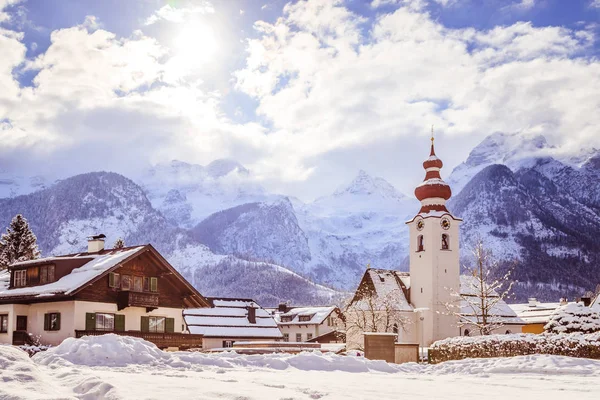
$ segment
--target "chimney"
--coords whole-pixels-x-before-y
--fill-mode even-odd
[[[288,308],[286,303],[280,303],[278,307],[278,311],[282,313],[286,313],[288,310]]]
[[[584,306],[587,307],[589,307],[591,303],[591,297],[582,297],[581,300],[582,301]]]
[[[536,307],[537,305],[537,299],[535,298],[528,298],[528,303],[529,307]]]
[[[567,298],[561,298],[560,300],[560,304],[561,306],[564,305],[568,304],[568,302]]]
[[[254,324],[256,323],[256,308],[253,306],[251,306],[247,308],[248,312],[248,319],[249,323]]]
[[[103,234],[98,234],[100,235],[96,235],[88,237],[88,253],[97,253],[103,250],[104,250],[105,238],[107,237]]]

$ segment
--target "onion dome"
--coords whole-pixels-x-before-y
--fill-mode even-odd
[[[423,166],[426,171],[426,175],[424,180],[415,190],[415,196],[423,204],[419,213],[428,213],[432,211],[448,212],[445,204],[446,200],[450,199],[452,193],[449,185],[443,181],[440,174],[440,170],[443,166],[443,162],[436,156],[432,137],[430,157],[424,161]]]

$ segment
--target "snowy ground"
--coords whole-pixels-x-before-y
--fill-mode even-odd
[[[497,399],[518,398],[537,399],[593,399],[600,391],[600,361],[551,356],[529,356],[501,359],[485,359],[451,362],[433,366],[412,364],[398,365],[352,357],[306,353],[298,355],[244,356],[233,354],[165,353],[141,340],[108,335],[80,340],[68,340],[58,347],[29,359],[25,353],[8,346],[0,346],[0,399],[237,399],[437,399]]]

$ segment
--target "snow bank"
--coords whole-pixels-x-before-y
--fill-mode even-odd
[[[569,303],[558,308],[553,312],[544,328],[545,331],[558,334],[561,333],[572,333],[576,332],[587,333],[592,333],[600,331],[600,315],[590,308],[585,306],[581,303]]]
[[[315,351],[295,354],[240,355],[232,351],[220,353],[176,352],[163,352],[151,343],[141,339],[108,334],[110,335],[85,337],[81,339],[67,339],[59,346],[34,356],[33,361],[43,365],[69,366],[74,364],[92,366],[114,366],[119,367],[133,365],[156,367],[163,369],[172,369],[197,371],[209,368],[236,370],[241,368],[281,370],[320,371],[337,371],[353,373],[377,372],[382,373],[421,373],[437,375],[444,374],[478,374],[511,373],[592,375],[600,376],[600,361],[545,355],[531,355],[518,357],[487,359],[470,359],[443,363],[435,365],[426,365],[411,363],[399,365],[376,360],[368,360],[363,357],[343,356]],[[30,363],[25,353],[21,353],[21,359]]]
[[[69,398],[60,396],[57,389],[39,369],[29,357],[27,353],[15,347],[4,345],[0,345],[0,399],[19,399],[27,392],[27,399],[58,398]]]
[[[45,352],[36,354],[33,358],[37,363],[45,365],[67,361],[73,364],[93,366],[124,366],[132,364],[143,364],[156,365],[167,362],[170,355],[158,349],[154,344],[139,338],[108,334],[100,336],[87,336],[81,339],[67,338],[60,345]]]

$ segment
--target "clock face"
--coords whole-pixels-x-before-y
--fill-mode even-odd
[[[416,224],[417,230],[421,231],[424,227],[424,221],[422,220],[418,220]]]
[[[441,223],[441,225],[444,230],[448,230],[450,228],[451,224],[449,219],[447,218],[443,218],[440,223]]]

